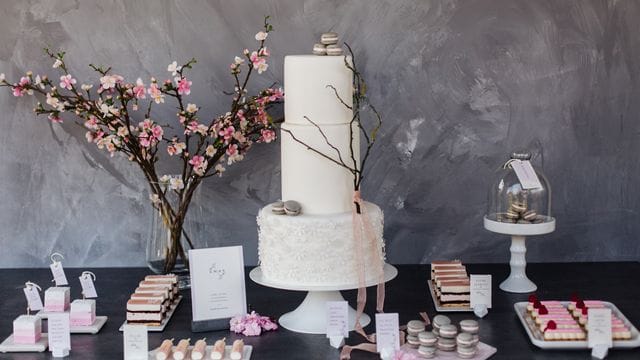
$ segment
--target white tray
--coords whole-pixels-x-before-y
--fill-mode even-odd
[[[245,345],[243,349],[243,353],[242,360],[250,360],[252,353],[252,345]],[[232,347],[231,345],[227,345],[225,349],[225,356],[222,360],[230,360],[230,355]],[[210,359],[210,356],[213,346],[210,345],[206,347],[206,351],[204,359]],[[155,356],[159,349],[157,348],[149,352],[149,360],[156,360]],[[166,360],[173,360],[173,356],[171,356]],[[191,359],[190,355],[184,358],[187,359]],[[189,349],[190,351],[194,348],[190,345]],[[173,351],[176,347],[174,346]]]
[[[493,355],[497,352],[496,348],[481,342],[479,342],[477,346],[477,353],[469,360],[483,360],[487,359]],[[436,350],[436,356],[430,359],[440,360],[447,359],[452,359],[458,360],[462,359],[458,356],[457,351],[446,351]],[[400,348],[405,352],[410,353],[416,355],[418,359],[422,359],[422,357],[419,353],[417,349],[410,347],[407,343]]]
[[[14,344],[13,337],[13,333],[0,344],[0,352],[4,353],[11,352],[43,352],[47,349],[48,345],[48,333],[42,333],[41,338],[37,343],[33,344]]]
[[[180,303],[183,297],[182,295],[179,295],[167,313],[160,326],[147,326],[148,331],[151,332],[161,332],[163,331],[173,315],[176,309]],[[119,329],[121,333],[125,327],[123,326],[127,324],[126,319]]]
[[[430,278],[427,282],[428,282],[429,291],[431,295],[436,311],[441,312],[473,312],[472,308],[464,306],[462,307],[444,306],[440,306],[435,290],[436,290],[436,286]]]
[[[92,325],[84,326],[78,326],[70,325],[70,334],[97,334],[105,324],[108,318],[107,316],[96,316],[94,323]]]
[[[529,337],[530,341],[536,346],[542,349],[588,349],[588,341],[548,341],[544,340],[542,333],[534,323],[530,316],[528,316],[527,309],[528,302],[519,302],[514,304],[515,311]],[[640,346],[640,335],[637,329],[620,311],[614,304],[607,302],[602,302],[608,307],[612,309],[612,313],[622,320],[626,326],[630,328],[631,332],[631,340],[613,340],[613,348],[634,348]],[[566,307],[570,302],[562,302]]]
[[[35,315],[39,316],[42,320],[44,320],[48,319],[49,314],[55,314],[66,313],[70,313],[70,310],[67,310],[63,312],[45,312],[44,308]]]

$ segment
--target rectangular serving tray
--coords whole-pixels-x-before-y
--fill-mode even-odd
[[[473,309],[469,307],[461,307],[445,306],[441,306],[438,299],[435,291],[436,287],[432,280],[427,280],[429,289],[436,311],[441,312],[473,312]]]
[[[174,304],[173,304],[162,322],[160,326],[147,326],[148,331],[151,332],[161,332],[163,331],[173,315],[176,309],[184,297],[180,294],[177,299]],[[127,324],[126,319],[119,329],[121,333],[124,329],[124,325],[126,325]]]
[[[534,345],[542,349],[588,349],[588,341],[548,341],[544,340],[542,333],[535,325],[532,319],[528,316],[527,309],[528,302],[519,302],[514,304],[515,311],[531,341]],[[631,331],[631,340],[613,340],[613,349],[632,348],[640,347],[640,334],[637,329],[621,312],[615,305],[609,302],[603,302],[606,306],[612,309],[612,314],[620,318]],[[563,306],[567,306],[570,302],[562,302]]]

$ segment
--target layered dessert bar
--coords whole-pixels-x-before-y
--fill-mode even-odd
[[[95,322],[96,318],[96,301],[92,299],[77,299],[72,302],[70,308],[70,324],[73,326],[90,326]]]
[[[167,308],[162,300],[158,299],[157,300],[139,299],[130,299],[127,303],[127,323],[151,325],[152,326],[159,326],[164,318]]]
[[[31,315],[21,315],[13,321],[13,340],[15,344],[34,344],[38,342],[41,338],[42,333],[42,329],[41,320],[39,316]]]
[[[70,287],[50,287],[45,291],[45,295],[44,308],[45,312],[63,312],[68,310],[70,305]]]
[[[441,306],[458,307],[470,306],[470,281],[465,266],[458,260],[452,261],[434,261],[431,265],[431,280],[434,286],[436,296]]]

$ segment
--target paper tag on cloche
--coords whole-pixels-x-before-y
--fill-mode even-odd
[[[68,285],[67,277],[66,276],[61,261],[56,259],[56,255],[63,259],[64,258],[60,253],[55,253],[51,255],[52,264],[51,262],[50,267],[56,286],[61,286]]]
[[[535,189],[542,188],[542,185],[537,175],[530,162],[531,161],[526,160],[520,161],[516,160],[516,161],[511,162],[511,167],[515,172],[518,179],[523,189]]]
[[[98,296],[95,288],[94,281],[94,277],[93,273],[85,271],[79,278],[82,288],[82,293],[85,298],[97,298]]]
[[[27,281],[23,290],[28,304],[29,310],[34,311],[38,311],[43,309],[43,305],[41,297],[40,298],[39,288],[37,285]]]

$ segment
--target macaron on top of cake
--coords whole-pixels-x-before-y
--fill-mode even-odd
[[[335,32],[328,32],[321,34],[320,41],[322,44],[327,45],[332,45],[337,44],[339,38],[337,33]]]
[[[287,215],[296,216],[300,214],[301,212],[301,205],[296,201],[290,200],[284,202],[284,209]]]
[[[273,213],[279,215],[284,215],[285,213],[284,202],[282,201],[277,201],[271,204],[271,208]]]

